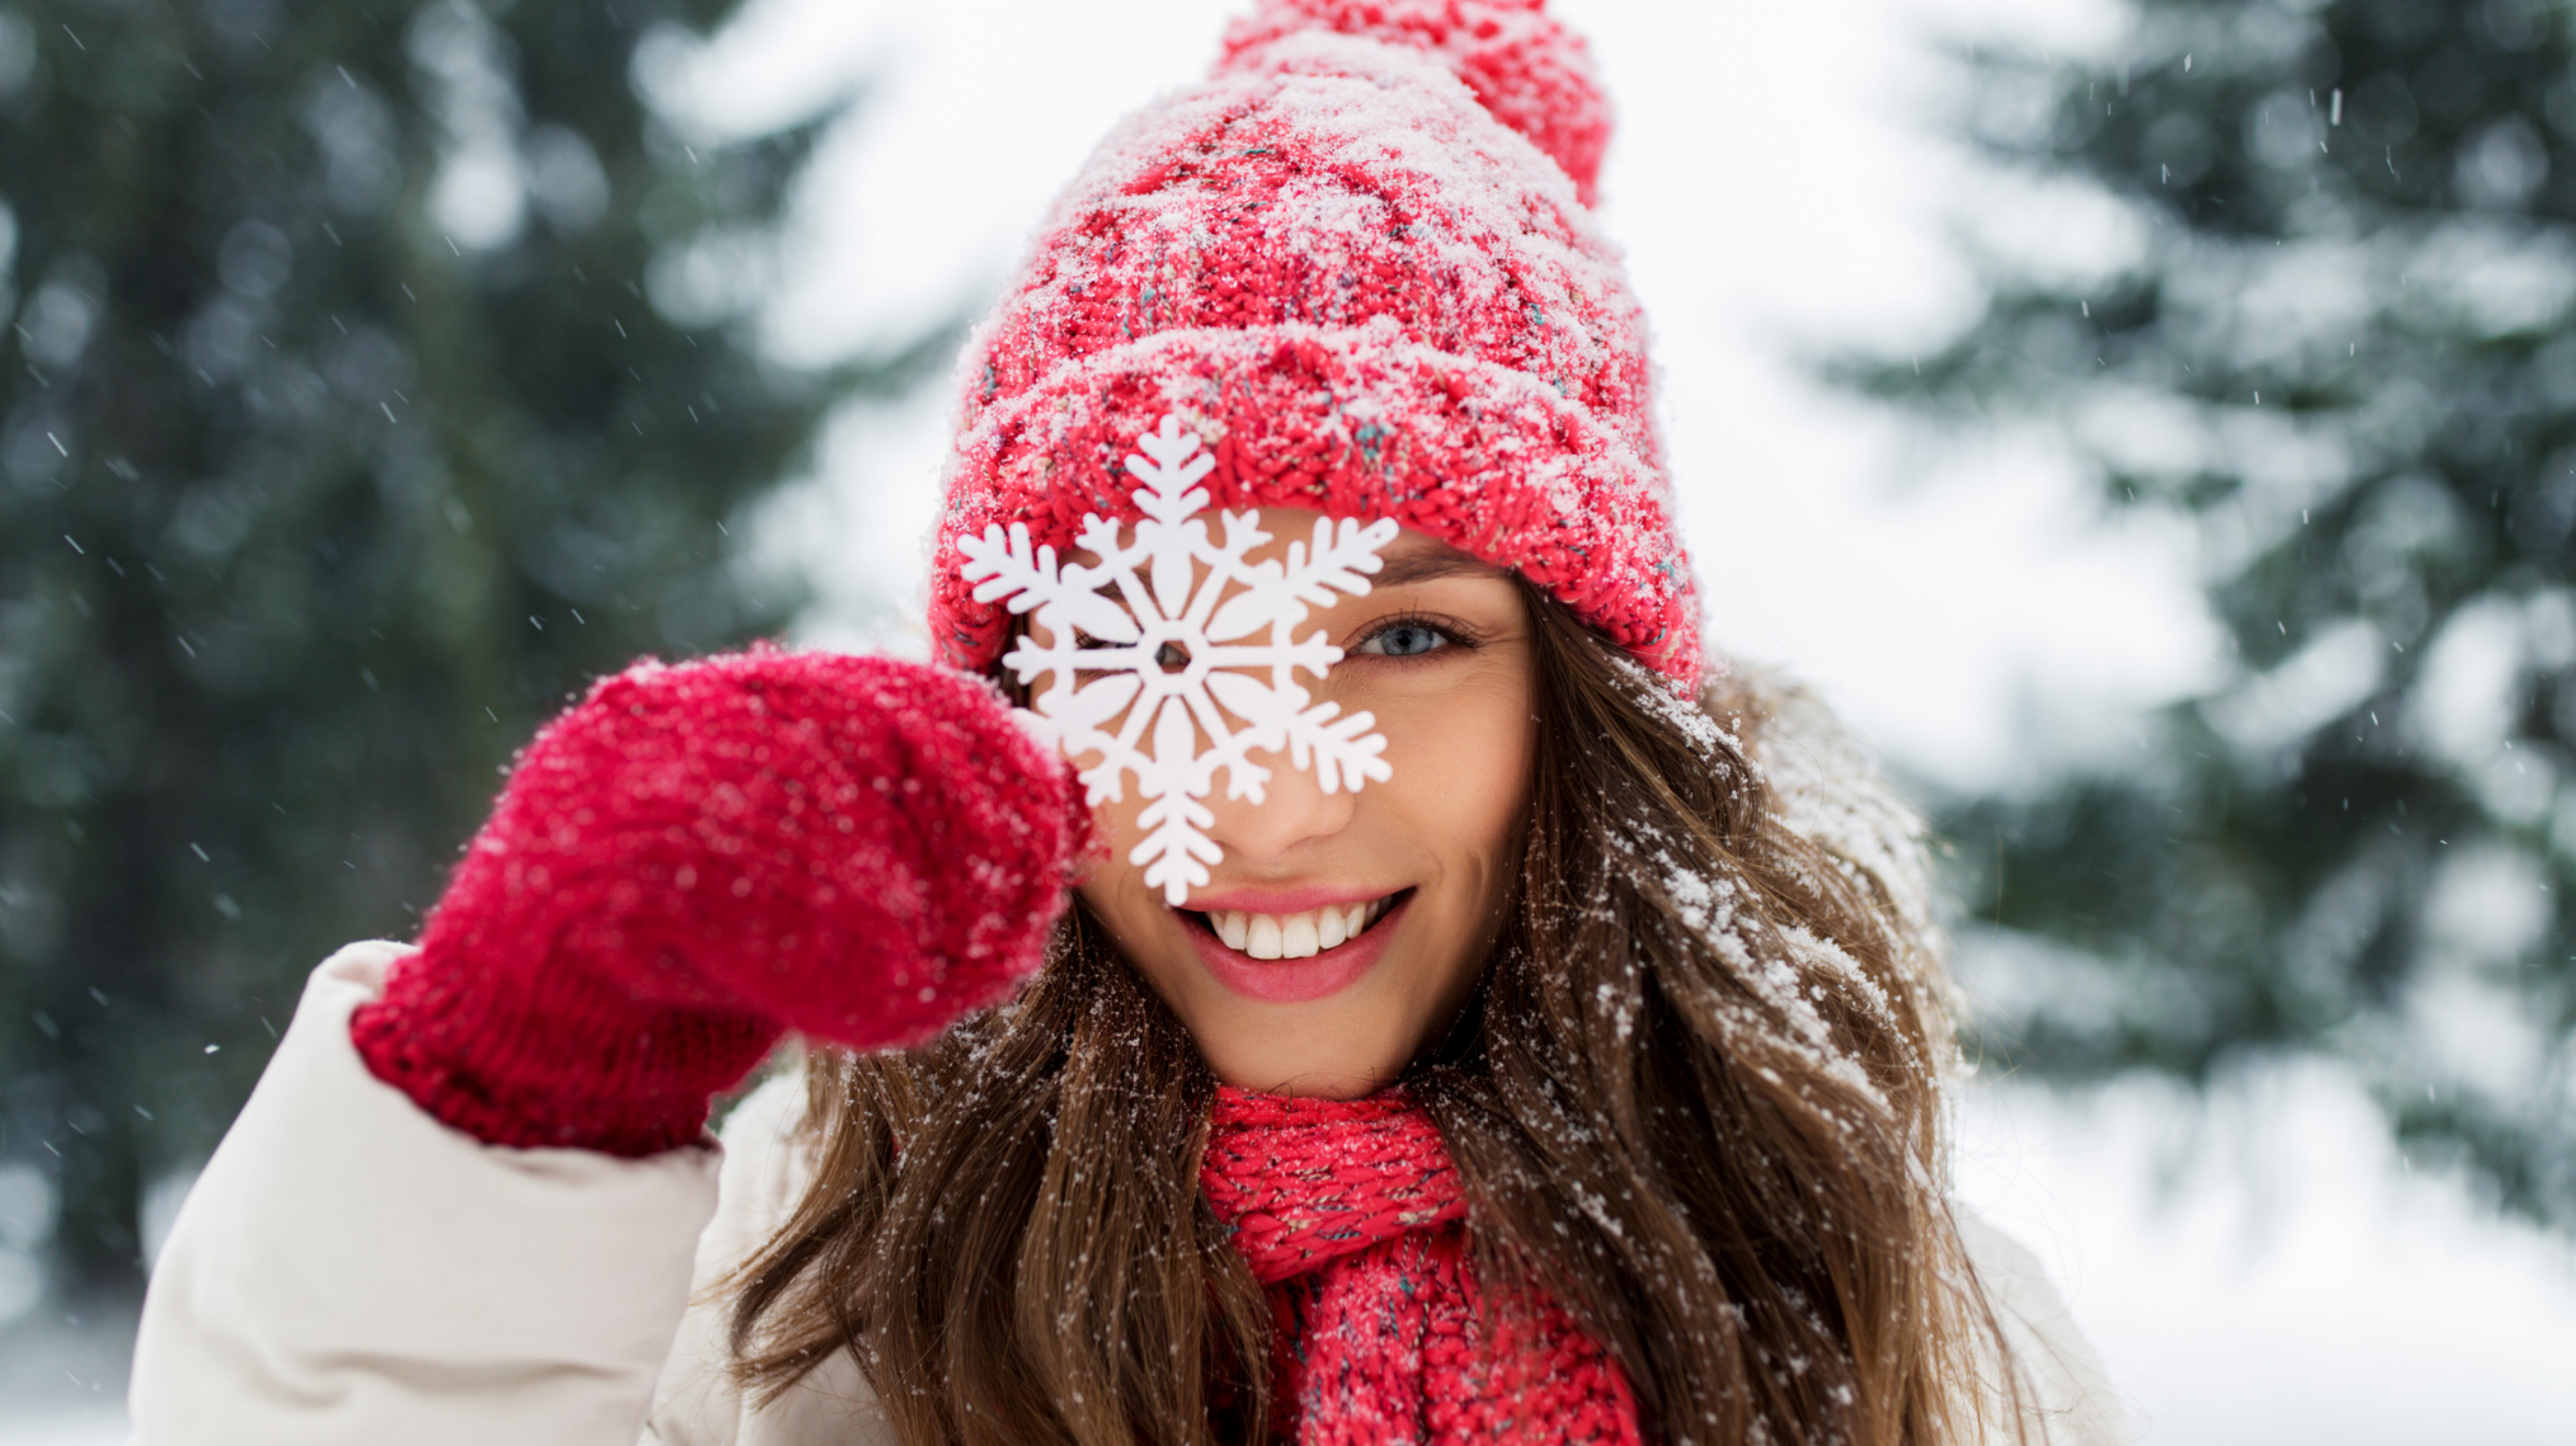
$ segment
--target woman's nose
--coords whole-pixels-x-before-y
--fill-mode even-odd
[[[1269,770],[1261,802],[1227,796],[1230,790],[1221,784],[1206,801],[1216,818],[1208,833],[1230,860],[1253,864],[1275,864],[1289,859],[1299,846],[1335,834],[1348,825],[1356,805],[1355,793],[1345,788],[1326,794],[1312,770],[1294,767],[1286,752],[1254,751],[1248,760]]]

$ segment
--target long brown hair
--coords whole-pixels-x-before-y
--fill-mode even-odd
[[[1968,1441],[2019,1393],[1979,1381],[2007,1358],[1947,1213],[1941,1090],[1954,1049],[1913,826],[1824,731],[1783,727],[1802,699],[1723,677],[1687,705],[1545,595],[1523,584],[1534,625],[1540,726],[1516,892],[1474,1002],[1404,1082],[1436,1119],[1468,1190],[1470,1236],[1486,1279],[1550,1292],[1626,1370],[1650,1437],[1670,1442],[1941,1446]],[[854,1352],[901,1439],[916,1446],[1245,1442],[1265,1434],[1270,1311],[1196,1185],[1214,1082],[1185,1032],[1077,903],[1058,932],[1050,964],[1015,1001],[906,1056],[818,1055],[809,1064],[812,1185],[777,1237],[741,1269],[732,1326],[738,1373],[756,1396],[775,1395],[838,1350]]]

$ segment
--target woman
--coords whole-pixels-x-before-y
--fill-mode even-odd
[[[1106,145],[1045,228],[1019,285],[971,349],[930,608],[944,666],[761,651],[612,678],[533,743],[414,949],[357,945],[323,966],[259,1090],[181,1213],[148,1301],[133,1390],[141,1439],[926,1443],[2116,1440],[2117,1415],[2026,1261],[1955,1223],[1944,1194],[1941,1091],[1952,1052],[1913,826],[1808,708],[1702,667],[1695,596],[1651,425],[1642,320],[1585,209],[1608,124],[1581,47],[1530,0],[1271,0],[1231,32],[1214,81],[1145,110]],[[793,1029],[816,1048],[734,1113],[721,1157],[703,1137],[708,1110]]]

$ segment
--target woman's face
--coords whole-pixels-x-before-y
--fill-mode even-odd
[[[1205,801],[1216,817],[1208,835],[1223,849],[1209,882],[1174,909],[1129,858],[1142,838],[1136,791],[1095,811],[1106,853],[1090,862],[1078,890],[1131,962],[1187,1027],[1217,1077],[1248,1090],[1353,1098],[1387,1085],[1462,1006],[1481,968],[1505,902],[1525,800],[1535,723],[1530,619],[1510,575],[1408,528],[1384,548],[1372,591],[1311,612],[1295,636],[1321,631],[1346,654],[1325,679],[1298,678],[1317,699],[1374,715],[1392,776],[1329,795],[1283,754],[1253,754],[1270,772],[1261,803],[1229,798],[1221,784]],[[1288,542],[1311,538],[1319,512],[1264,507],[1260,521],[1272,538],[1249,557],[1284,560]]]

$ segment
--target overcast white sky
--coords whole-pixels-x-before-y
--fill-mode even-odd
[[[1902,768],[1957,783],[2006,781],[2046,760],[2120,748],[2140,708],[2191,689],[2225,661],[2198,603],[2189,538],[2152,518],[2102,519],[2040,445],[1995,442],[1947,452],[1808,382],[1793,357],[1838,338],[1903,350],[1965,317],[1974,295],[1951,234],[1963,215],[2082,254],[2096,228],[1987,177],[1938,137],[1946,77],[1927,39],[1967,31],[2063,50],[2103,44],[2117,15],[2103,0],[1814,0],[1806,5],[1559,0],[1555,8],[1591,36],[1620,113],[1602,207],[1656,328],[1663,417],[1715,639],[1744,658],[1784,665],[1817,684]],[[2071,1102],[2011,1084],[1980,1086],[1965,1109],[1961,1194],[2040,1250],[2160,1443],[2566,1442],[2576,1412],[2576,1264],[2561,1241],[2487,1220],[2451,1183],[2409,1175],[2364,1100],[2333,1074],[2306,1069],[2251,1082],[2207,1115],[2151,1081]],[[873,77],[868,108],[826,144],[804,191],[796,245],[766,324],[775,351],[808,362],[864,349],[989,297],[1051,197],[1118,114],[1202,73],[1229,7],[1218,0],[958,0],[899,8],[879,0],[759,0],[717,50],[669,70],[668,82],[713,129],[762,127]],[[945,390],[903,406],[854,406],[837,422],[817,476],[771,508],[761,546],[823,589],[802,630],[815,641],[899,643],[912,625],[945,428]]]

